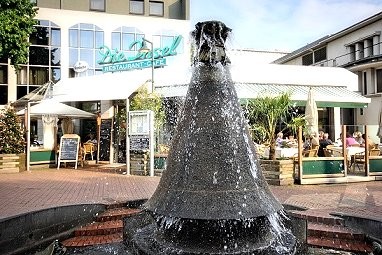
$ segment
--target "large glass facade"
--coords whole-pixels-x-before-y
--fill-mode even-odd
[[[61,29],[54,23],[47,20],[38,20],[38,23],[35,27],[37,30],[30,35],[29,61],[26,65],[22,65],[17,74],[17,99],[18,99],[42,85],[50,81],[55,83],[61,79],[61,34]]]
[[[8,64],[8,59],[4,58],[0,58],[0,105],[3,104],[7,104],[8,102]]]
[[[84,23],[80,23],[71,27],[69,31],[69,61],[70,71],[69,75],[70,77],[90,75],[101,73],[101,69],[97,62],[97,56],[99,48],[104,45],[104,32],[98,26],[91,24]],[[77,61],[84,61],[88,64],[89,68],[87,72],[79,73],[75,73],[73,68]]]
[[[138,29],[137,29],[133,27],[122,27],[115,29],[112,33],[112,43],[111,48],[113,49],[117,49],[118,51],[122,51],[125,55],[126,56],[131,57],[135,55],[136,55],[138,48],[137,50],[136,46],[132,47],[131,46],[132,43],[137,40],[142,40],[140,39],[144,38],[144,33]]]

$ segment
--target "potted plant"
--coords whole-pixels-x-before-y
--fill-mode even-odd
[[[0,165],[0,169],[8,172],[17,167],[19,171],[25,170],[25,154],[24,152],[25,148],[24,131],[21,125],[20,118],[16,114],[12,107],[8,107],[0,110],[0,155],[4,161],[10,161],[5,165]],[[12,161],[17,162],[17,164],[12,164]]]
[[[290,94],[288,93],[283,93],[276,96],[265,93],[259,93],[261,96],[255,99],[249,100],[243,105],[245,114],[248,120],[248,123],[253,131],[252,134],[255,142],[269,145],[269,160],[262,160],[261,163],[265,177],[270,184],[284,185],[285,184],[293,184],[293,160],[276,160],[275,149],[276,151],[276,136],[277,132],[282,132],[286,129],[290,129],[292,133],[296,134],[299,126],[305,125],[305,119],[303,115],[297,114],[291,101]]]

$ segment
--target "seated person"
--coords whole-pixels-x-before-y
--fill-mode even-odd
[[[376,147],[376,145],[368,136],[367,140],[369,147],[369,149],[372,149]],[[365,142],[366,140],[366,134],[362,134],[362,138],[363,138]],[[364,143],[359,146],[364,147],[365,147],[365,143]]]
[[[318,152],[318,156],[320,157],[324,157],[325,156],[324,152],[324,148],[328,147],[326,146],[328,145],[332,145],[333,143],[330,138],[329,140],[329,135],[328,133],[324,133],[322,138],[319,143],[320,145]]]
[[[283,137],[283,133],[281,132],[280,131],[277,135],[276,142],[276,147],[281,147],[284,141]]]
[[[353,135],[353,136],[357,142],[361,145],[365,143],[365,141],[363,137],[362,138],[362,133],[360,131],[356,131]]]
[[[88,136],[89,138],[86,142],[86,143],[90,143],[97,144],[97,139],[95,139],[94,134],[89,134]]]
[[[319,140],[318,136],[316,132],[313,132],[310,137],[310,139],[311,149],[315,149],[315,148],[319,147]]]
[[[355,145],[359,145],[359,144],[355,139],[350,133],[347,133],[346,136],[346,147],[350,147]]]

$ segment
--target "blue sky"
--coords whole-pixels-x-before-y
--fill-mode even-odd
[[[382,11],[382,0],[265,0],[190,0],[191,7],[190,12],[191,26],[190,30],[193,30],[196,23],[200,21],[213,20],[218,20],[223,22],[232,29],[231,37],[228,43],[228,47],[233,48],[252,48],[256,50],[275,50],[289,52],[299,48],[324,36],[332,34],[337,32]]]

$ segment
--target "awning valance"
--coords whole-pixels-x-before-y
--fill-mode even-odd
[[[346,87],[334,86],[322,86],[300,85],[272,84],[246,83],[235,83],[235,86],[239,99],[249,99],[256,98],[263,94],[278,95],[287,92],[291,93],[291,100],[300,106],[305,106],[309,90],[311,87],[315,92],[317,107],[330,107],[353,108],[361,108],[366,107],[371,100],[353,91],[348,90]],[[156,87],[156,91],[164,97],[168,97],[185,96],[188,88],[188,84],[181,85]]]

